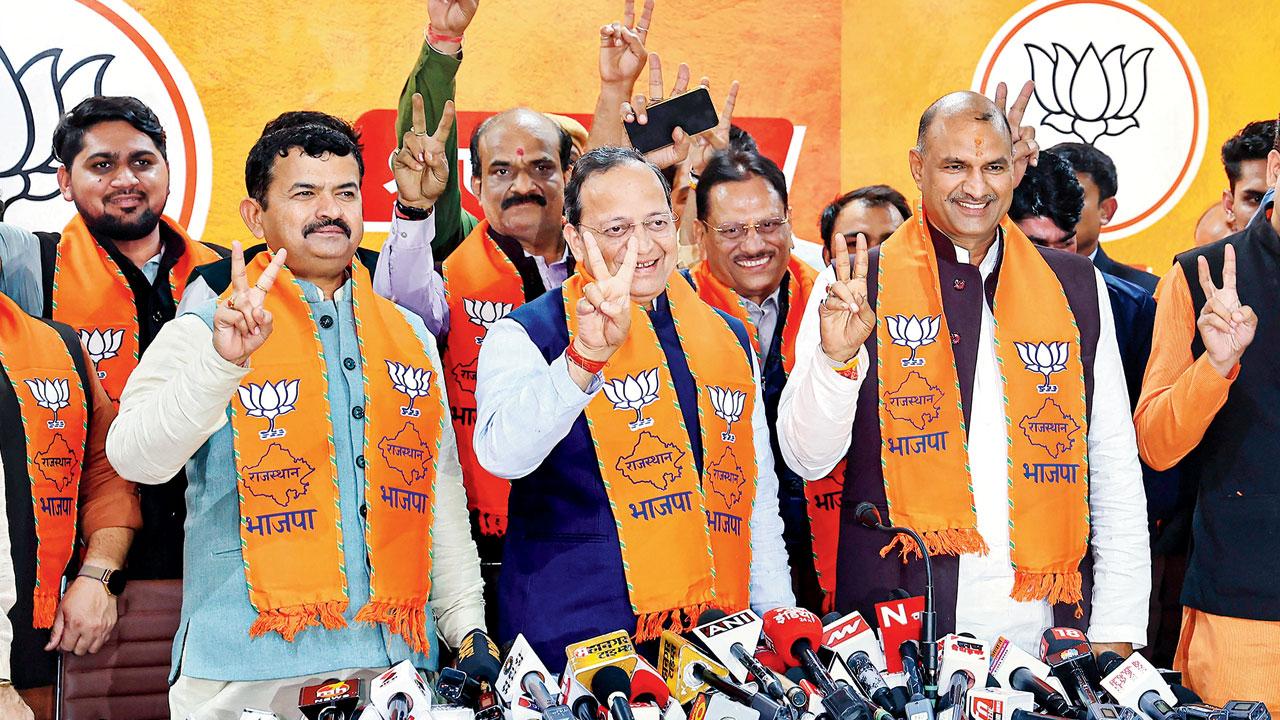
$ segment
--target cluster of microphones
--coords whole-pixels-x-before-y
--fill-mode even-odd
[[[891,599],[875,606],[879,635],[859,612],[822,618],[803,608],[777,608],[763,613],[706,611],[688,636],[664,630],[659,641],[656,667],[638,653],[628,633],[620,630],[567,646],[565,671],[554,677],[523,636],[517,636],[504,657],[478,629],[465,638],[455,667],[442,670],[435,690],[445,703],[432,705],[432,693],[408,661],[370,681],[366,695],[363,683],[334,681],[302,689],[300,709],[307,720],[581,720],[1272,720],[1264,703],[1232,700],[1223,707],[1208,705],[1180,683],[1180,674],[1158,670],[1138,653],[1125,658],[1108,651],[1095,656],[1085,633],[1070,627],[1048,628],[1043,634],[1038,658],[1000,637],[992,645],[964,633],[937,638],[931,562],[925,554],[926,590],[921,597],[896,589]],[[864,502],[855,507],[855,518],[869,529],[910,536],[921,548],[926,544],[912,529],[884,524],[875,506]],[[246,710],[241,720],[268,720],[275,715]]]
[[[1126,659],[1107,651],[1096,657],[1085,634],[1075,628],[1050,628],[1044,632],[1038,658],[1000,637],[993,645],[964,634],[949,634],[935,641],[935,652],[925,652],[921,639],[923,598],[899,594],[876,607],[879,635],[858,612],[822,618],[801,608],[778,608],[759,615],[750,610],[730,614],[708,610],[688,636],[666,630],[659,640],[656,666],[641,656],[624,630],[598,636],[566,647],[567,665],[558,677],[552,674],[523,636],[517,636],[499,665],[499,652],[490,645],[477,652],[474,643],[491,641],[477,631],[462,648],[457,667],[443,670],[437,682],[435,704],[430,689],[407,662],[368,683],[334,682],[302,689],[300,710],[311,720],[642,720],[1271,720],[1264,703],[1232,700],[1223,707],[1209,706],[1178,683],[1178,674],[1159,670],[1137,653]]]

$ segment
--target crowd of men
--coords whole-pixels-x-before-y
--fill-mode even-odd
[[[1273,702],[1280,659],[1280,488],[1268,470],[1279,463],[1280,404],[1269,362],[1280,259],[1280,132],[1274,119],[1249,124],[1221,148],[1228,186],[1162,278],[1108,257],[1098,239],[1116,213],[1119,178],[1112,160],[1088,143],[1041,148],[1022,119],[1031,94],[949,92],[924,110],[908,160],[918,201],[882,184],[840,193],[820,215],[821,256],[796,238],[785,174],[731,121],[739,85],[730,84],[717,127],[644,156],[629,146],[625,125],[646,122],[648,105],[690,87],[687,66],[666,91],[659,58],[646,52],[654,1],[600,30],[600,96],[590,131],[570,119],[516,107],[487,118],[468,140],[479,220],[462,209],[453,100],[462,42],[478,3],[433,2],[425,43],[400,97],[394,219],[380,254],[363,249],[361,141],[347,121],[313,110],[287,112],[267,123],[245,162],[246,196],[238,208],[254,245],[199,243],[163,212],[170,191],[164,127],[133,97],[90,97],[65,113],[52,140],[61,192],[77,214],[60,233],[0,224],[0,455],[5,479],[0,592],[0,716],[51,717],[57,653],[97,653],[111,634],[127,579],[183,579],[182,623],[173,644],[170,703],[174,717],[206,718],[274,704],[310,678],[368,676],[405,658],[430,671],[465,642],[488,649],[521,633],[552,666],[569,642],[622,628],[648,653],[663,629],[688,630],[707,608],[862,610],[923,582],[922,551],[932,555],[941,627],[1034,648],[1048,626],[1085,629],[1097,651],[1144,652],[1183,671],[1186,684],[1212,703],[1253,696]],[[926,547],[861,526],[851,511],[861,501],[920,534]],[[648,94],[632,94],[647,66]]]

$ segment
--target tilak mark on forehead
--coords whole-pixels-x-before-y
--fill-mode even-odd
[[[516,150],[516,156],[518,157],[522,157],[525,155],[525,151],[523,147],[518,147]]]

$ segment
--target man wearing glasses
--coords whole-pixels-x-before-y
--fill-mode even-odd
[[[675,225],[667,186],[658,170],[632,149],[605,147],[588,152],[578,160],[565,191],[565,241],[582,262],[568,281],[492,324],[479,354],[475,451],[485,470],[512,481],[508,531],[499,583],[500,643],[522,631],[538,655],[550,663],[570,643],[621,628],[647,642],[666,630],[687,631],[706,607],[764,610],[793,603],[777,505],[776,477],[753,347],[743,323],[702,303],[687,282],[673,275],[678,261]]]
[[[688,273],[700,297],[713,307],[744,322],[759,362],[776,471],[779,481],[779,501],[792,577],[792,587],[800,604],[819,612],[824,606],[824,595],[834,592],[835,553],[839,511],[837,485],[822,487],[835,481],[817,483],[812,504],[807,500],[804,480],[782,462],[774,434],[779,399],[795,358],[795,339],[817,272],[791,254],[793,239],[789,218],[788,195],[784,173],[773,161],[757,153],[732,150],[715,154],[702,172],[696,190],[697,222],[692,225],[704,257]]]

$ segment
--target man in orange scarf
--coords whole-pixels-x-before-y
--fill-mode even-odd
[[[862,501],[872,502],[890,524],[912,527],[923,537],[933,561],[939,632],[967,631],[989,641],[1001,635],[1034,653],[1047,626],[1087,627],[1096,648],[1127,652],[1145,641],[1150,562],[1141,476],[1106,286],[1086,258],[1034,246],[1006,217],[1014,189],[1036,149],[1033,130],[1019,125],[1033,89],[1029,82],[1006,118],[1002,85],[995,103],[975,93],[952,93],[924,112],[909,163],[923,198],[912,218],[870,253],[861,237],[852,268],[843,238],[836,239],[833,281],[819,281],[797,343],[799,357],[780,406],[781,449],[792,468],[805,477],[819,478],[847,455],[837,605],[867,613],[894,588],[923,588],[921,549],[901,536],[888,536],[859,525],[852,510]],[[851,379],[834,371],[848,362],[858,369]]]
[[[702,303],[687,282],[673,275],[677,262],[675,225],[667,187],[658,170],[632,149],[598,148],[581,156],[567,189],[565,238],[587,264],[564,285],[493,324],[480,354],[476,453],[488,471],[512,480],[511,515],[499,589],[502,606],[498,637],[504,641],[522,632],[548,664],[571,642],[622,628],[644,641],[656,638],[663,628],[688,629],[705,608],[762,610],[793,603],[778,513],[776,482],[752,345],[741,322]]]
[[[13,258],[29,264],[31,276],[41,278],[41,305],[27,311],[63,322],[77,330],[93,361],[98,378],[114,404],[141,354],[145,353],[163,325],[174,318],[177,304],[194,267],[218,259],[217,251],[188,237],[185,229],[164,213],[170,190],[166,135],[154,112],[137,98],[96,96],[85,100],[62,116],[52,138],[53,154],[60,162],[58,181],[63,198],[74,203],[77,213],[62,232],[14,235],[25,247],[12,249]],[[160,488],[142,488],[143,526],[133,544],[128,563],[131,578],[180,578],[184,515],[184,476]]]
[[[284,691],[329,677],[366,677],[407,658],[420,668],[436,669],[440,658],[438,634],[453,648],[484,626],[477,553],[468,529],[462,485],[435,343],[417,316],[374,294],[368,271],[353,258],[363,234],[360,190],[363,167],[355,131],[335,117],[294,112],[268,124],[245,163],[248,196],[239,207],[247,228],[270,248],[247,262],[234,242],[229,290],[168,324],[129,381],[108,440],[108,456],[126,478],[161,484],[189,459],[189,524],[181,631],[174,641],[172,707],[174,717],[220,717],[245,707],[268,707],[279,715],[294,712]]]
[[[689,276],[703,301],[745,323],[761,366],[764,399],[771,430],[775,428],[778,401],[795,359],[795,340],[817,272],[791,254],[793,240],[785,175],[773,161],[757,153],[730,150],[714,154],[701,172],[696,191],[697,222],[692,224],[704,258],[690,269]],[[770,435],[779,482],[779,502],[792,577],[792,588],[800,604],[817,612],[834,600],[839,501],[843,472],[836,472],[812,484],[807,498],[805,481],[788,469],[778,451],[775,431]]]

